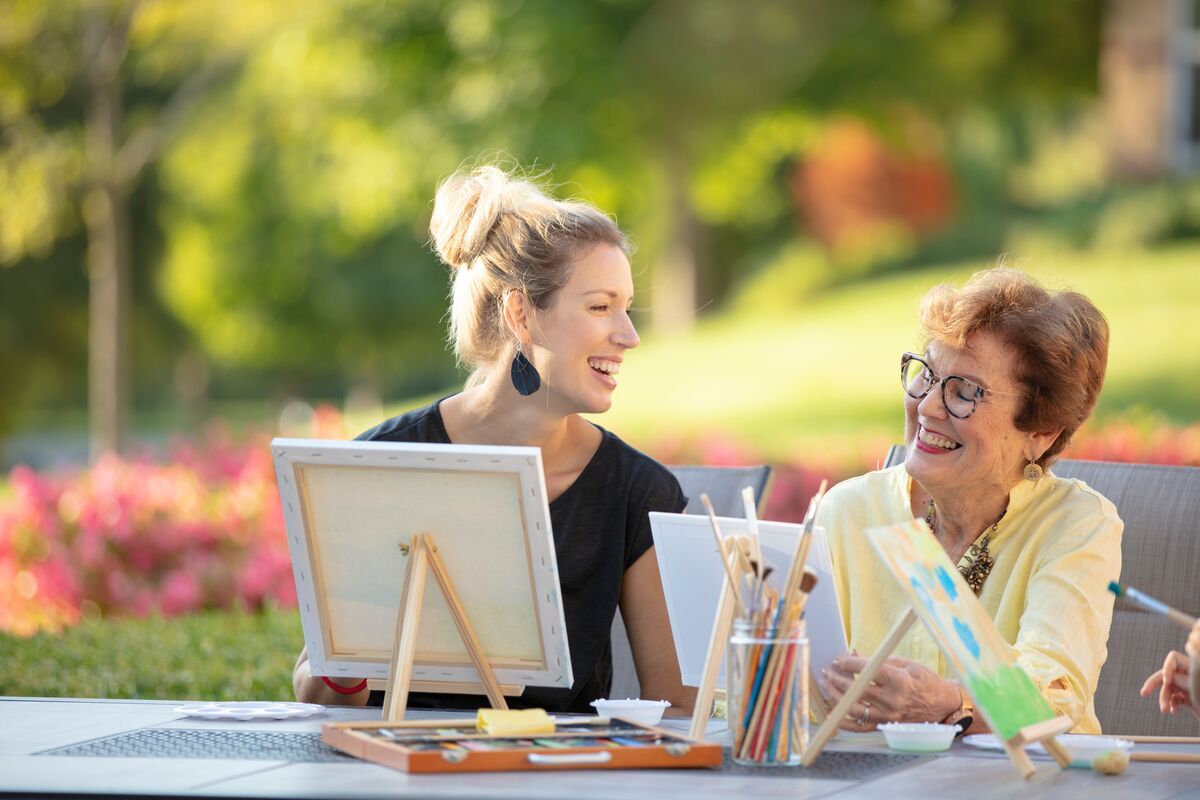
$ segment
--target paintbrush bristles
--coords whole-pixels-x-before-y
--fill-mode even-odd
[[[800,591],[804,594],[809,594],[815,586],[818,580],[818,575],[810,569],[806,569],[800,583]]]

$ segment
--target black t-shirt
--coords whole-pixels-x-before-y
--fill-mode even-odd
[[[618,603],[623,575],[653,544],[648,515],[651,511],[681,512],[687,501],[676,479],[666,468],[601,427],[602,443],[576,480],[549,505],[574,681],[571,689],[528,687],[520,697],[507,699],[511,708],[540,707],[555,712],[591,713],[590,701],[607,696],[612,681],[611,626]],[[359,440],[405,442],[450,443],[437,402],[386,421],[358,436]],[[407,705],[414,708],[475,708],[488,706],[485,696],[411,693]],[[370,705],[382,705],[383,691],[371,693]]]

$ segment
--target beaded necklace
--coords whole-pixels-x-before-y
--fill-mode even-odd
[[[957,568],[977,597],[980,593],[984,583],[994,564],[989,550],[991,539],[995,534],[999,524],[1007,512],[1007,507],[985,533],[980,541],[971,544]],[[931,498],[926,507],[925,521],[936,537],[939,526],[936,507]]]

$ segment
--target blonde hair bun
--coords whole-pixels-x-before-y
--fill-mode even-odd
[[[523,197],[529,195],[533,187],[522,181],[512,180],[503,170],[486,164],[466,173],[458,173],[445,180],[436,192],[430,230],[435,250],[443,263],[455,268],[467,267],[475,261],[485,249],[489,237],[504,212],[517,210]]]

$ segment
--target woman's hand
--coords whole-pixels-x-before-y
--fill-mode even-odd
[[[328,687],[320,677],[312,676],[306,646],[300,652],[295,666],[293,676],[293,687],[298,701],[328,705],[365,705],[371,693],[365,689],[351,694],[339,693]],[[332,680],[340,686],[356,685],[359,681],[337,678]]]
[[[841,728],[853,731],[873,730],[879,723],[896,721],[911,722],[940,722],[962,705],[959,684],[943,679],[926,666],[907,659],[893,657],[886,660],[876,673],[872,682],[858,701],[853,704],[846,718],[839,723]],[[868,663],[867,658],[852,654],[837,658],[823,673],[823,688],[831,704],[838,702]]]
[[[1189,676],[1191,669],[1188,656],[1177,651],[1171,651],[1166,657],[1162,668],[1148,677],[1140,691],[1140,696],[1147,697],[1157,691],[1159,695],[1159,703],[1160,711],[1165,714],[1176,714],[1180,707],[1188,708],[1200,720],[1200,704],[1189,690]]]

